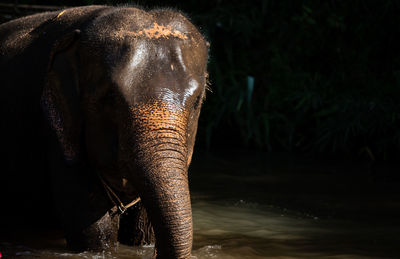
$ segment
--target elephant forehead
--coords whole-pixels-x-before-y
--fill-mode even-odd
[[[122,38],[128,37],[132,37],[140,39],[156,40],[163,39],[174,39],[185,40],[192,39],[189,36],[189,32],[185,31],[183,27],[178,24],[161,25],[154,21],[151,25],[146,27],[137,29],[129,30],[129,28],[122,28],[114,33],[113,37]]]
[[[145,42],[141,41],[142,42],[138,42],[137,47],[136,45],[135,51],[132,56],[129,62],[129,64],[130,68],[135,69],[140,65],[144,64],[147,59],[149,55],[149,52]]]
[[[132,50],[126,55],[127,59],[127,63],[124,63],[129,73],[137,73],[144,69],[148,71],[156,71],[161,69],[161,67],[171,67],[171,64],[177,60],[186,71],[186,69],[180,48],[180,44],[175,44],[172,42],[168,43],[161,43],[155,44],[143,39],[135,40],[132,46]]]
[[[113,78],[117,81],[123,94],[130,104],[137,103],[138,97],[143,95],[155,97],[157,99],[173,103],[185,105],[187,99],[194,94],[200,85],[196,79],[187,58],[184,57],[179,44],[154,44],[150,43],[146,40],[139,40],[135,42],[133,50],[127,56],[127,62],[118,69],[115,70]]]
[[[174,28],[173,29],[171,25],[163,26],[165,25],[160,25],[156,22],[154,22],[152,26],[139,31],[133,32],[126,32],[134,36],[140,36],[152,39],[156,39],[163,38],[167,39],[171,37],[178,38],[184,40],[188,39],[187,35],[184,33]]]

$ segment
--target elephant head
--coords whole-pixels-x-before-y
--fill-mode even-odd
[[[157,258],[189,258],[191,250],[193,230],[188,178],[188,167],[191,161],[201,104],[205,94],[208,47],[203,37],[193,25],[181,14],[170,10],[162,10],[147,12],[132,8],[125,8],[124,11],[116,12],[98,18],[85,28],[68,33],[58,40],[53,49],[47,77],[47,82],[43,90],[42,101],[46,113],[57,138],[66,162],[72,165],[85,158],[125,201],[140,197],[147,211],[155,233]]]

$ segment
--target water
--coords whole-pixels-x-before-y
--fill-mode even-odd
[[[194,160],[191,169],[191,184],[194,230],[193,258],[203,259],[214,258],[224,259],[255,258],[279,258],[283,259],[300,258],[317,258],[326,259],[347,258],[351,259],[400,258],[399,237],[400,196],[397,182],[369,176],[364,165],[331,161],[318,162],[305,159],[295,159],[285,156],[269,157],[263,154],[248,154],[239,152],[220,156],[203,156]],[[18,237],[0,242],[0,250],[4,258],[99,258],[151,258],[153,247],[134,248],[120,245],[118,253],[111,254],[103,253],[95,254],[86,252],[77,254],[67,251],[61,232],[56,230],[28,231],[14,235]]]

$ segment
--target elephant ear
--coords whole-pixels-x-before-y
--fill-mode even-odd
[[[50,54],[50,58],[46,78],[41,97],[41,106],[51,128],[54,132],[64,156],[65,160],[68,164],[73,164],[77,162],[80,151],[80,143],[82,128],[80,108],[79,87],[78,54],[79,39],[80,31],[75,30],[62,38],[55,43]]]

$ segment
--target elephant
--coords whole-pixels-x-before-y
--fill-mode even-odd
[[[200,111],[207,87],[207,69],[209,44],[203,35],[181,12],[167,8],[149,10],[126,6],[87,6],[68,8],[61,11],[39,13],[0,24],[1,114],[1,151],[2,167],[1,180],[23,198],[17,203],[4,201],[12,196],[2,193],[2,207],[12,211],[22,204],[29,205],[32,213],[39,212],[39,207],[54,208],[63,226],[67,244],[72,250],[114,251],[118,246],[118,234],[124,226],[120,221],[129,203],[136,205],[136,214],[131,225],[141,225],[149,233],[145,240],[155,240],[154,257],[159,258],[190,258],[193,239],[193,227],[188,172],[194,147]],[[24,202],[35,191],[41,191],[49,199]],[[54,205],[47,205],[50,199]]]

